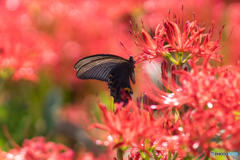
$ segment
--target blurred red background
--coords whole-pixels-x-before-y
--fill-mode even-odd
[[[222,38],[222,45],[227,42],[221,52],[225,56],[223,64],[235,64],[239,58],[240,16],[240,5],[239,1],[215,0],[126,0],[121,1],[111,0],[1,0],[0,4],[0,83],[1,87],[0,102],[0,124],[7,127],[12,138],[20,145],[25,138],[30,138],[42,135],[53,141],[65,144],[76,150],[81,154],[90,150],[98,155],[102,151],[89,139],[87,127],[98,118],[96,106],[98,101],[108,104],[113,104],[105,83],[93,80],[86,81],[77,79],[73,67],[78,60],[88,55],[108,53],[118,55],[128,59],[129,54],[138,55],[139,51],[135,45],[132,36],[129,32],[130,27],[129,21],[141,28],[143,21],[144,28],[150,32],[151,27],[154,30],[158,23],[169,17],[169,8],[171,19],[173,13],[185,21],[192,21],[194,15],[200,26],[204,25],[209,29],[213,22],[216,29],[215,37],[218,37],[217,30],[225,25]],[[0,144],[3,150],[8,150],[12,148],[4,133],[0,131]],[[139,96],[137,84],[134,88],[134,97]],[[127,52],[118,44],[122,41]],[[141,72],[141,68],[137,68],[136,73]]]

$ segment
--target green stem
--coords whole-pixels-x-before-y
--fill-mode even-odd
[[[139,152],[141,156],[143,159],[144,160],[149,160],[149,156],[148,155],[143,153],[143,151],[139,150]]]
[[[183,52],[179,52],[179,63],[182,64]]]
[[[149,144],[149,140],[147,138],[145,141],[145,150],[147,150]],[[149,158],[148,154],[145,153],[145,160],[149,160]]]
[[[117,159],[119,160],[123,160],[123,158],[124,152],[120,149],[118,149],[117,152]]]
[[[192,57],[192,55],[190,54],[185,58],[187,59],[183,60],[182,64],[186,63],[188,59],[191,59]]]
[[[160,159],[164,157],[160,155],[161,156],[156,156],[154,152],[154,150],[151,151],[153,155],[155,160],[160,160]]]
[[[204,159],[204,160],[208,160],[209,158],[208,154]]]
[[[169,151],[168,154],[168,160],[171,160],[171,151]]]
[[[142,158],[145,159],[145,155],[144,154],[140,149],[139,152]]]
[[[167,51],[164,57],[166,58],[176,65],[180,64],[172,57],[172,55],[168,52]]]
[[[179,118],[180,120],[180,116],[179,112],[175,106],[172,110],[172,113],[175,117],[175,123]]]
[[[146,154],[145,156],[145,160],[149,160],[149,156]]]
[[[175,52],[175,56],[177,61],[179,62],[179,60],[177,52]]]
[[[178,158],[178,153],[175,153],[172,159],[172,160],[176,160],[177,156]]]

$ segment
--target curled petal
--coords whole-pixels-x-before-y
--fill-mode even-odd
[[[144,28],[142,28],[142,35],[146,44],[148,45],[150,49],[154,50],[158,47],[157,46],[155,42],[152,38]]]

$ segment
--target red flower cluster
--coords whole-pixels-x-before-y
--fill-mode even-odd
[[[168,111],[175,107],[177,108],[180,114],[180,119],[181,125],[179,129],[182,131],[180,137],[179,145],[187,147],[182,150],[190,150],[194,152],[204,150],[207,156],[211,150],[218,147],[231,151],[240,149],[240,138],[236,135],[240,130],[239,124],[240,122],[240,94],[240,74],[239,65],[235,67],[223,67],[215,68],[210,66],[207,62],[204,66],[193,66],[193,68],[190,72],[184,71],[173,71],[173,73],[178,75],[180,78],[179,82],[181,85],[174,84],[166,78],[166,74],[163,74],[163,84],[173,93],[168,93],[152,85],[151,86],[153,90],[146,89],[146,94],[157,103],[156,108],[161,110],[163,112],[167,110]],[[167,87],[167,82],[172,85]],[[163,73],[164,69],[162,69]]]
[[[34,30],[30,21],[30,17],[23,12],[24,9],[22,8],[17,12],[9,12],[7,8],[3,7],[4,5],[1,4],[0,18],[4,20],[0,22],[0,41],[1,39],[0,48],[1,52],[0,53],[0,68],[5,74],[0,76],[13,75],[13,80],[18,80],[22,78],[27,79],[33,81],[37,81],[38,79],[37,75],[39,68],[40,64],[39,53],[45,45],[43,37],[39,37],[39,34]]]
[[[212,58],[220,58],[214,54],[221,49],[220,42],[223,27],[221,28],[219,33],[219,37],[217,41],[210,41],[213,33],[213,25],[208,33],[204,34],[205,27],[200,27],[196,25],[197,21],[195,20],[191,22],[187,21],[183,27],[182,32],[180,29],[178,23],[167,19],[158,25],[155,30],[155,34],[153,39],[143,27],[140,33],[138,30],[137,32],[133,31],[133,35],[134,35],[136,39],[135,43],[143,52],[139,55],[139,59],[145,60],[154,58],[159,57],[164,57],[168,59],[177,65],[181,65],[185,63],[189,59],[193,57],[197,58],[210,56]],[[172,52],[175,52],[179,54],[179,59],[175,60],[171,55]],[[188,54],[185,60],[183,60],[183,52]]]
[[[199,72],[199,68],[195,68],[189,73],[184,72],[181,76],[181,80],[182,86],[178,93],[177,91],[174,97],[179,101],[185,100],[184,104],[190,107],[190,111],[183,115],[182,120],[183,124],[184,124],[183,128],[187,130],[192,140],[195,138],[205,150],[209,150],[210,147],[216,148],[217,146],[230,150],[240,149],[240,138],[236,134],[239,130],[240,116],[239,118],[240,110],[240,94],[240,73],[239,66],[233,67],[226,67],[214,68],[209,66],[207,67],[203,67]],[[214,138],[221,139],[221,143],[213,142],[209,143]],[[197,123],[199,125],[193,125]]]
[[[105,106],[100,105],[100,109],[102,110],[103,114],[103,118],[104,124],[97,123],[92,125],[91,128],[96,128],[101,129],[107,131],[107,135],[103,136],[105,137],[104,141],[97,140],[96,143],[100,144],[109,145],[113,146],[113,148],[120,148],[123,150],[130,148],[132,157],[140,156],[140,152],[144,152],[146,157],[152,154],[157,157],[166,156],[169,151],[175,151],[179,148],[178,143],[179,138],[177,135],[173,136],[173,133],[178,133],[177,126],[179,125],[179,121],[175,121],[174,115],[166,115],[162,117],[158,115],[160,117],[155,117],[152,112],[145,110],[140,109],[131,101],[126,107],[122,108],[122,106],[116,104],[117,110],[116,115],[112,112],[107,110]],[[156,152],[152,151],[155,150]]]
[[[238,107],[240,98],[239,94],[240,90],[239,86],[240,84],[240,71],[238,67],[223,67],[215,68],[208,66],[201,69],[198,67],[196,67],[189,72],[181,72],[181,82],[182,86],[180,91],[175,93],[179,100],[185,97],[189,97],[185,104],[189,104],[194,107],[203,109],[206,104],[210,103],[214,106],[215,104],[223,106],[227,109],[231,108],[238,109],[234,107]]]
[[[68,160],[72,160],[74,156],[74,152],[72,150],[65,146],[61,144],[56,144],[52,142],[45,142],[45,138],[43,137],[36,137],[30,140],[25,140],[23,143],[23,147],[18,149],[13,149],[8,152],[9,153],[3,152],[1,152],[0,155],[0,159],[8,160],[21,159],[30,160],[47,159],[51,159]]]

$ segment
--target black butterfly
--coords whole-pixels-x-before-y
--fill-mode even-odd
[[[94,79],[103,81],[108,82],[108,87],[110,90],[110,95],[114,97],[114,102],[120,103],[122,101],[126,102],[127,101],[126,97],[130,98],[133,93],[130,83],[129,76],[134,85],[135,83],[135,77],[134,68],[135,61],[134,61],[132,56],[130,56],[129,60],[123,58],[115,55],[105,54],[99,54],[97,55],[89,56],[84,58],[80,60],[75,64],[74,69],[77,70],[76,76],[80,79]]]

